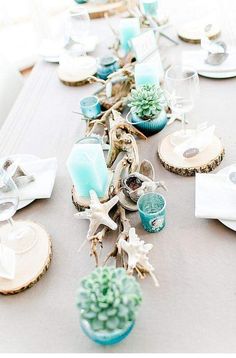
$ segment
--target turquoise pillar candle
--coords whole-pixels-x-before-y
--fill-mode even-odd
[[[166,202],[164,198],[161,194],[151,192],[143,195],[140,197],[137,203],[138,208],[142,224],[145,230],[152,233],[161,231],[165,226],[166,206]]]
[[[156,16],[157,14],[158,4],[158,0],[140,0],[142,10],[145,15]]]
[[[125,53],[128,53],[131,49],[131,41],[132,39],[140,34],[140,23],[138,18],[128,18],[124,19],[121,19],[120,24],[119,30],[120,36],[121,47]]]
[[[137,87],[148,84],[151,85],[155,85],[159,84],[158,71],[157,67],[156,67],[152,64],[146,63],[142,63],[140,64],[136,64],[135,67],[135,83],[136,87]]]
[[[67,166],[74,185],[79,196],[84,197],[89,197],[89,191],[92,189],[97,193],[98,197],[103,197],[107,191],[108,183],[108,171],[105,160],[103,152],[102,147],[98,139],[94,137],[86,137],[76,143],[73,148],[70,154],[67,162]]]

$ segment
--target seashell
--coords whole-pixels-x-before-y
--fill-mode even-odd
[[[155,192],[158,188],[162,187],[163,189],[167,190],[163,182],[158,181],[156,182],[145,176],[137,172],[134,172],[126,177],[126,178],[122,180],[123,193],[134,202],[136,203],[142,194],[149,192]]]
[[[139,173],[147,177],[152,180],[154,180],[155,176],[155,172],[154,168],[152,164],[149,160],[143,160],[140,165]]]
[[[136,233],[134,228],[130,228],[129,232],[128,241],[122,237],[119,240],[117,244],[118,252],[121,253],[121,250],[125,251],[128,256],[128,272],[132,274],[134,269],[143,270],[149,273],[153,279],[156,286],[160,286],[159,285],[158,281],[154,274],[154,268],[149,261],[149,256],[148,258],[149,251],[153,248],[153,244],[147,244],[142,240],[139,237]]]
[[[90,190],[90,208],[76,214],[74,215],[79,219],[88,219],[90,222],[87,238],[88,240],[92,240],[97,230],[100,225],[104,225],[108,227],[112,230],[116,230],[117,229],[117,225],[110,217],[108,213],[115,206],[119,200],[118,196],[114,196],[113,198],[106,202],[102,204],[100,202],[96,193],[94,190]]]

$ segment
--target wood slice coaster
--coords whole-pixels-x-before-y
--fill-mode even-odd
[[[72,201],[78,211],[82,211],[89,207],[90,203],[90,198],[83,197],[79,196],[74,186],[72,188]],[[100,202],[103,203],[109,200],[109,190],[112,183],[113,177],[113,172],[110,168],[108,171],[109,180],[108,178],[110,184],[109,185],[107,191],[107,192],[103,198],[99,198]]]
[[[38,282],[47,270],[50,264],[52,256],[52,246],[50,237],[43,227],[36,223],[27,221],[21,223],[29,224],[36,232],[38,240],[32,249],[23,254],[16,255],[16,273],[15,278],[11,280],[0,278],[0,294],[6,295],[10,295],[18,293],[23,291],[31,287]],[[8,223],[0,228],[0,237],[7,234],[11,228],[11,227]]]
[[[127,9],[126,2],[124,1],[115,1],[110,3],[98,4],[90,3],[80,4],[80,7],[82,7],[86,8],[88,12],[91,19],[101,18],[106,16],[107,15],[109,16],[123,12]]]
[[[215,135],[211,145],[209,146],[203,151],[196,156],[192,158],[188,159],[181,157],[174,152],[173,149],[174,148],[170,140],[172,134],[164,138],[161,143],[158,149],[158,155],[163,166],[169,171],[182,176],[193,176],[197,173],[205,173],[209,172],[213,170],[220,164],[223,159],[225,152],[220,139],[217,137]]]
[[[179,27],[179,28],[177,32],[180,39],[184,41],[189,43],[198,44],[201,42],[201,38],[202,32],[205,27],[207,23],[199,21],[198,22],[193,22],[187,23]],[[213,22],[212,27],[212,28],[209,32],[208,38],[212,40],[217,38],[220,34],[221,30],[218,24],[214,23]]]
[[[69,76],[61,71],[59,67],[58,69],[58,75],[59,79],[63,84],[67,86],[74,87],[82,86],[88,83],[89,83],[88,79],[81,80],[79,81],[70,79]],[[94,73],[91,73],[91,75],[94,75]]]

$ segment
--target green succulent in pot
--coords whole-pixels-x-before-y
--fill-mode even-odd
[[[105,345],[117,343],[127,336],[132,329],[135,321],[137,310],[142,300],[140,286],[134,277],[127,275],[126,271],[122,268],[106,267],[95,269],[91,274],[82,280],[78,294],[77,305],[80,311],[81,317],[81,326],[86,335],[96,342]]]
[[[159,85],[143,85],[131,91],[131,95],[130,100],[129,107],[131,107],[132,120],[131,121],[138,129],[144,132],[144,134],[153,134],[158,132],[163,129],[167,122],[167,118],[165,110],[167,103],[164,92]]]

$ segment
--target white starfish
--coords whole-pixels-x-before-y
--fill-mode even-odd
[[[128,271],[132,273],[135,268],[139,269],[139,268],[143,269],[148,272],[153,279],[156,286],[159,286],[158,280],[156,278],[154,274],[154,267],[150,264],[148,256],[149,251],[153,248],[153,244],[145,244],[145,242],[139,238],[135,231],[135,228],[130,228],[129,233],[129,237],[128,241],[122,238],[119,240],[117,245],[119,253],[123,250],[127,253],[128,257]]]
[[[108,227],[113,230],[117,230],[117,224],[112,220],[108,214],[110,210],[114,207],[119,200],[118,196],[114,196],[113,198],[106,202],[102,204],[100,202],[96,193],[94,190],[90,190],[90,198],[91,200],[90,204],[90,208],[76,214],[74,215],[79,219],[86,219],[90,220],[90,224],[87,236],[87,239],[90,240],[96,232],[98,228],[100,225],[104,225]]]

